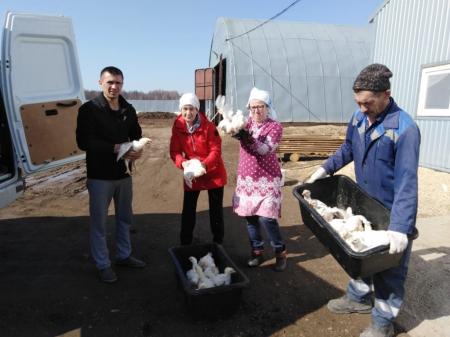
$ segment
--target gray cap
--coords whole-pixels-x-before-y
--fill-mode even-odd
[[[389,78],[393,75],[391,71],[384,65],[375,63],[368,66],[362,70],[355,80],[353,87],[353,91],[365,91],[382,92],[390,89],[390,83]]]

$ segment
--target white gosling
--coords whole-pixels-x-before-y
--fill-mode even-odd
[[[192,159],[183,163],[184,165],[183,171],[184,179],[189,188],[192,188],[192,181],[196,178],[201,176],[205,174],[206,172],[205,168],[202,166],[201,162],[197,159]]]
[[[235,134],[245,126],[246,120],[242,111],[238,109],[235,113],[225,102],[225,96],[217,96],[217,98],[215,103],[219,114],[221,114],[223,119],[220,121],[217,128],[222,131],[226,133],[231,135]]]
[[[305,200],[329,223],[332,228],[347,244],[350,248],[356,252],[366,251],[375,247],[389,244],[389,239],[385,230],[372,230],[372,224],[367,218],[362,215],[354,215],[351,207],[347,207],[345,211],[335,207],[329,207],[320,200],[311,198],[311,192],[308,190],[304,190],[302,194]]]
[[[193,266],[198,276],[197,289],[204,289],[214,287],[214,282],[211,280],[205,275],[203,270],[201,266],[198,263]]]
[[[145,145],[149,144],[151,141],[148,137],[143,137],[138,140],[133,140],[133,141],[120,144],[119,150],[117,154],[117,159],[115,160],[119,161],[127,152],[131,150],[134,151],[139,151],[143,149]],[[130,160],[124,158],[126,169],[126,173],[127,173],[131,175],[132,174],[129,168],[129,164]]]
[[[212,280],[215,284],[217,286],[216,282],[215,281],[216,276],[219,275],[219,269],[215,266],[210,266],[206,268],[205,267],[204,272],[205,276]]]
[[[340,219],[345,218],[345,212],[342,210],[336,207],[329,207],[324,203],[321,201],[317,199],[312,199],[311,197],[311,193],[309,190],[305,189],[302,193],[302,195],[307,202],[328,222],[335,218],[336,218]]]
[[[214,281],[207,277],[204,273],[202,269],[198,264],[196,269],[199,276],[198,288],[196,289],[204,289],[211,288],[215,286]]]
[[[191,256],[189,258],[192,264],[192,269],[191,269],[186,272],[186,276],[188,280],[189,280],[191,284],[197,286],[199,281],[199,276],[196,269],[197,264],[197,260],[195,257]]]
[[[350,237],[347,241],[350,245],[353,250],[357,252],[363,252],[379,246],[385,245],[389,245],[390,241],[386,230],[367,230],[366,231],[356,232],[352,233]]]
[[[227,285],[231,284],[231,274],[235,273],[236,271],[231,267],[227,267],[224,269],[224,273],[219,274],[215,276],[214,280],[214,284],[217,286]]]
[[[209,252],[201,258],[199,260],[198,264],[204,269],[208,268],[209,267],[216,267],[213,257],[211,252]]]
[[[198,287],[195,289],[204,289],[231,284],[231,274],[237,272],[231,267],[225,267],[224,272],[219,274],[219,270],[215,264],[213,257],[211,252],[208,253],[197,261],[196,257],[190,256],[189,259],[192,264],[192,268],[185,273],[189,281],[192,285]]]

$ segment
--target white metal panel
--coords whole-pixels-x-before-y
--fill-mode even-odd
[[[9,12],[6,17],[3,35],[2,46],[1,80],[5,106],[15,150],[22,167],[27,173],[59,166],[65,163],[82,159],[84,155],[74,156],[64,159],[50,161],[43,164],[33,164],[25,134],[21,114],[21,108],[25,105],[56,101],[71,100],[84,100],[84,96],[76,46],[71,19],[64,17],[14,13]]]
[[[9,62],[11,89],[18,104],[24,101],[28,103],[39,102],[43,100],[59,100],[78,96],[82,88],[74,36],[70,18],[58,17],[23,15],[10,13],[5,30],[5,42],[9,52],[1,56],[5,62]]]
[[[440,170],[450,172],[450,151],[447,150],[450,148],[450,121],[439,119],[418,119],[417,123],[421,131],[422,136],[420,154],[420,165],[422,166]]]
[[[394,75],[391,80],[393,96],[399,105],[416,119],[421,130],[422,140],[420,159],[420,165],[450,172],[449,151],[450,118],[421,117],[417,118],[418,97],[422,66],[434,64],[450,63],[450,0],[389,0],[384,2],[372,19],[375,30],[375,40],[373,52],[374,61],[385,64],[391,69]]]

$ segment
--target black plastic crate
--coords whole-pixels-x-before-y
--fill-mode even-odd
[[[387,230],[390,219],[390,211],[379,202],[371,197],[365,192],[351,179],[342,175],[336,175],[318,180],[311,184],[303,184],[295,187],[292,192],[298,200],[303,221],[319,240],[330,252],[338,262],[352,278],[365,277],[399,265],[403,253],[389,254],[389,245],[379,246],[363,252],[354,252],[332,228],[330,224],[317,213],[302,196],[302,192],[306,189],[311,191],[311,197],[322,201],[329,206],[344,209],[351,207],[354,214],[362,214],[371,222],[373,230]],[[416,229],[412,239],[416,238],[418,234]]]
[[[185,246],[179,246],[170,248],[169,253],[175,266],[177,278],[180,284],[186,299],[187,306],[190,314],[197,319],[214,319],[223,317],[234,313],[239,306],[242,294],[242,290],[249,285],[249,280],[236,265],[227,254],[222,246],[214,243],[208,244]],[[186,276],[186,272],[193,267],[188,258],[193,256],[199,259],[209,252],[211,252],[216,265],[222,273],[225,267],[232,267],[236,272],[231,274],[231,284],[222,286],[205,289],[196,289],[190,283]]]

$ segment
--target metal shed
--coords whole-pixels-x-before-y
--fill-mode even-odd
[[[263,20],[219,18],[216,23],[215,30],[211,45],[209,66],[214,69],[214,93],[225,94],[233,109],[244,109],[252,86],[267,90],[271,93],[280,122],[301,122],[346,123],[356,108],[353,98],[352,84],[359,71],[371,62],[371,48],[373,37],[369,26],[365,27],[282,21],[271,21],[256,29],[252,30],[263,22]]]
[[[373,52],[373,60],[387,65],[392,71],[394,75],[392,79],[392,95],[401,107],[411,114],[419,126],[422,136],[420,159],[420,165],[426,167],[450,172],[450,19],[450,0],[385,0],[370,21],[375,31],[375,36]]]

